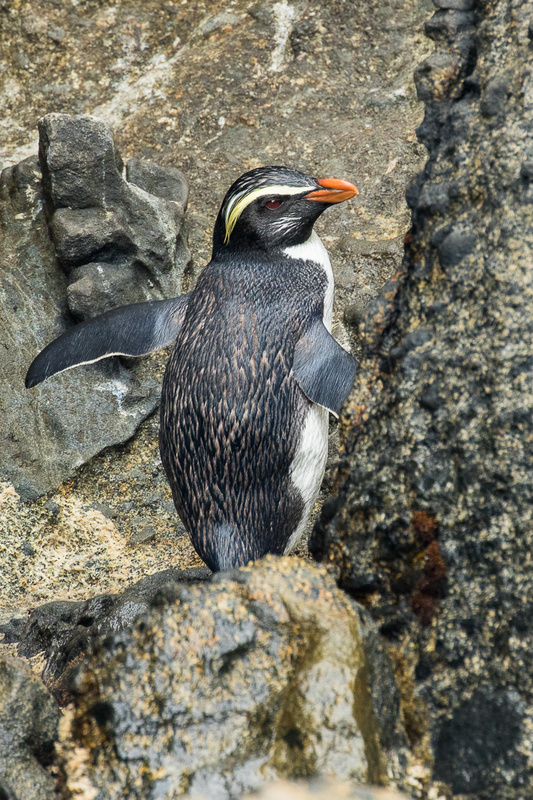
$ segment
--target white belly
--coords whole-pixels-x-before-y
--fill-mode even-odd
[[[312,403],[305,418],[300,439],[290,471],[290,478],[301,495],[304,506],[302,518],[298,526],[291,536],[284,551],[286,555],[294,549],[304,534],[307,520],[318,495],[324,474],[328,450],[328,434],[329,412],[324,408]],[[311,237],[305,243],[284,249],[284,253],[292,258],[312,261],[319,264],[323,268],[327,278],[327,284],[324,300],[323,323],[331,333],[334,290],[333,274],[328,254],[318,235],[313,231]]]
[[[313,403],[310,408],[305,419],[301,437],[290,471],[290,477],[294,485],[301,495],[304,506],[302,518],[298,526],[291,536],[284,551],[287,555],[299,542],[305,531],[307,520],[318,495],[324,474],[328,451],[328,429],[329,415],[327,409]]]

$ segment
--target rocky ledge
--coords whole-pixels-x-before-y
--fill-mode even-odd
[[[404,774],[408,757],[394,677],[378,633],[366,612],[339,590],[324,569],[297,559],[268,557],[255,565],[215,576],[207,584],[203,574],[187,575],[170,570],[140,582],[121,597],[102,596],[84,604],[50,604],[34,613],[25,626],[3,627],[11,639],[19,639],[19,652],[27,656],[39,650],[46,654],[45,680],[67,707],[58,730],[58,710],[44,686],[16,661],[3,661],[5,680],[0,683],[0,708],[4,708],[4,740],[13,744],[0,777],[19,800],[36,797],[28,786],[36,773],[42,785],[42,800],[54,797],[52,775],[76,798],[82,786],[85,796],[113,800],[169,798],[177,796],[203,796],[218,800],[235,800],[278,776],[292,778],[333,774],[341,781],[378,783],[396,781]],[[26,713],[17,721],[16,737],[7,722],[23,693],[33,696],[34,714]]]

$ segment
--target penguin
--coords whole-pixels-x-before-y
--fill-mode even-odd
[[[300,541],[324,475],[327,452],[329,411],[337,416],[353,384],[358,362],[331,336],[334,282],[328,253],[312,226],[327,208],[356,196],[358,189],[346,180],[316,179],[292,168],[268,165],[245,173],[232,184],[223,201],[214,226],[212,256],[191,292],[174,299],[139,303],[118,308],[73,327],[46,347],[27,370],[26,387],[32,387],[59,372],[113,355],[141,356],[173,344],[163,381],[160,412],[160,454],[172,491],[174,503],[198,554],[213,572],[242,566],[269,553],[289,554]]]

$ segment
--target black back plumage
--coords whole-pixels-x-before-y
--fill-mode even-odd
[[[323,269],[309,261],[287,276],[287,259],[272,252],[267,258],[256,254],[254,260],[221,259],[212,261],[200,276],[166,372],[163,385],[160,436],[161,455],[172,487],[175,504],[201,557],[215,570],[256,558],[267,552],[282,553],[302,514],[302,500],[288,478],[304,417],[310,405],[291,373],[295,344],[316,316],[322,316],[326,279]]]

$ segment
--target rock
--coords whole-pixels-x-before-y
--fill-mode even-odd
[[[209,580],[212,572],[206,567],[186,570],[168,569],[143,578],[120,594],[102,594],[85,601],[51,601],[33,610],[26,621],[16,618],[0,626],[0,634],[4,634],[4,641],[18,642],[18,656],[26,658],[42,654],[46,662],[42,677],[48,688],[63,702],[67,696],[67,687],[63,679],[65,671],[74,663],[80,660],[97,640],[130,627],[135,619],[149,610],[157,595],[170,584],[184,585]]]
[[[65,272],[69,277],[72,269],[85,263],[96,261],[101,257],[103,267],[106,263],[104,259],[109,258],[109,265],[117,262],[122,266],[127,263],[128,253],[131,257],[134,251],[131,245],[131,231],[127,230],[124,210],[120,208],[113,209],[95,208],[84,209],[68,208],[60,208],[54,213],[50,226],[58,260]]]
[[[417,791],[478,800],[490,797],[515,800],[533,796],[533,765],[530,757],[533,716],[533,617],[531,613],[531,571],[533,488],[531,469],[532,414],[533,216],[526,167],[533,160],[533,91],[528,33],[532,4],[516,5],[508,0],[476,4],[470,46],[464,44],[465,27],[448,28],[442,37],[442,15],[429,27],[440,47],[421,69],[426,112],[421,134],[429,149],[429,162],[408,193],[414,216],[398,286],[369,311],[363,325],[364,354],[359,375],[341,423],[341,464],[336,475],[337,495],[325,504],[310,545],[317,558],[340,568],[340,585],[368,604],[397,657],[396,667],[411,745],[433,765],[430,781],[420,780]],[[470,3],[437,3],[443,7],[467,9]]]
[[[47,34],[49,38],[57,44],[60,44],[63,40],[65,36],[65,31],[63,27],[51,25],[48,29]]]
[[[74,269],[71,274],[71,282],[67,289],[67,301],[71,312],[75,318],[81,321],[121,305],[137,302],[138,296],[138,286],[144,277],[141,270],[131,265],[120,265],[96,263],[89,263]]]
[[[187,201],[188,188],[183,174],[175,169],[166,170],[149,162],[131,159],[126,168],[126,180],[122,178],[123,164],[114,144],[110,129],[101,121],[88,115],[76,116],[49,114],[39,121],[40,143],[39,154],[53,238],[59,262],[68,275],[73,267],[96,262],[100,264],[101,280],[93,289],[95,296],[94,309],[88,308],[77,290],[67,296],[70,311],[80,320],[97,314],[107,304],[102,301],[107,280],[108,308],[115,299],[120,270],[124,269],[123,282],[129,285],[127,295],[133,297],[128,302],[156,299],[179,294],[181,276],[188,261],[188,251],[183,239],[182,223]],[[82,294],[91,289],[92,283],[86,280]],[[71,283],[77,276],[70,276]]]
[[[474,5],[473,0],[434,0],[435,6],[442,9],[451,9],[465,11],[470,11]]]
[[[152,610],[141,619],[104,638],[100,637],[83,661],[65,673],[75,700],[60,737],[67,787],[77,780],[109,799],[170,798],[179,790],[186,796],[204,795],[211,798],[238,798],[276,776],[295,777],[332,774],[341,780],[395,780],[405,769],[405,741],[399,715],[398,698],[390,665],[368,616],[339,591],[324,570],[299,560],[269,557],[251,567],[217,575],[209,584],[188,585],[173,581],[155,597]],[[142,773],[142,785],[135,779]]]
[[[150,194],[179,204],[185,212],[188,198],[188,185],[184,174],[178,169],[171,167],[161,167],[153,162],[132,158],[126,162],[126,178],[129,183],[137,186]]]
[[[166,171],[148,162],[136,162],[131,170],[136,184],[122,179],[122,163],[107,126],[93,118],[51,114],[41,121],[40,165],[35,157],[3,171],[0,181],[0,220],[3,232],[0,248],[4,277],[0,292],[0,307],[6,334],[0,356],[0,376],[3,388],[0,409],[3,421],[0,437],[0,478],[12,482],[23,499],[31,499],[57,486],[101,449],[128,439],[159,402],[162,359],[144,360],[127,369],[116,359],[66,373],[28,392],[24,387],[25,372],[38,352],[76,320],[83,320],[119,304],[179,295],[181,276],[188,259],[182,228],[187,186],[178,170]],[[159,180],[159,196],[151,194],[142,186],[154,188]],[[175,189],[177,201],[165,199]],[[57,268],[56,254],[64,269]]]
[[[246,795],[245,800],[408,800],[406,796],[395,791],[374,787],[354,787],[347,784],[331,780],[322,779],[308,782],[277,781],[252,795]]]
[[[0,796],[6,800],[52,800],[57,797],[55,791],[57,781],[44,769],[54,760],[54,744],[57,739],[59,716],[59,709],[42,683],[23,662],[17,659],[1,658],[0,663]]]
[[[124,183],[122,177],[123,163],[115,147],[110,129],[101,121],[89,116],[72,116],[64,114],[48,114],[39,121],[39,154],[46,197],[53,210],[60,208],[72,208],[79,209],[95,207],[104,208],[121,204]]]

